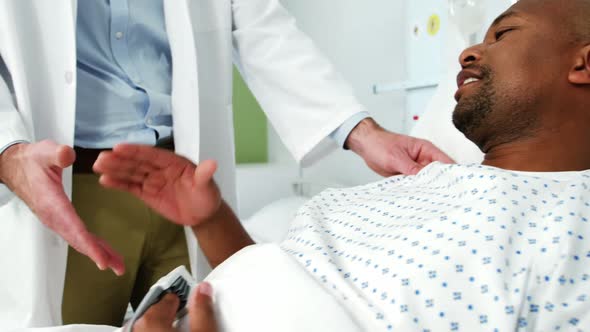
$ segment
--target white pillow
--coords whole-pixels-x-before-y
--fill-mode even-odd
[[[295,196],[281,199],[280,199],[264,207],[249,218],[243,221],[243,225],[255,241],[259,243],[270,243],[268,242],[278,243],[283,240],[295,215],[298,210],[309,198]]]

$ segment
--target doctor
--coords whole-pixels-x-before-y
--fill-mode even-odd
[[[433,160],[451,161],[430,143],[380,129],[355,99],[351,90],[307,37],[297,30],[293,19],[276,0],[115,0],[85,1],[65,0],[57,2],[10,0],[0,2],[0,178],[0,220],[2,224],[0,265],[5,272],[0,274],[0,324],[2,328],[48,326],[74,322],[119,325],[128,302],[137,303],[152,282],[178,264],[189,264],[200,279],[209,271],[204,259],[196,256],[197,243],[191,232],[173,226],[131,197],[101,190],[90,168],[98,153],[120,142],[144,143],[174,150],[194,162],[213,158],[220,163],[216,179],[222,193],[232,207],[236,204],[232,115],[232,55],[286,146],[300,163],[310,163],[325,153],[323,142],[333,140],[357,153],[379,174],[414,173]]]

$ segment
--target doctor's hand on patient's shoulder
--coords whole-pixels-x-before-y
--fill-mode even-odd
[[[75,249],[93,260],[101,270],[109,268],[119,275],[124,274],[124,265],[123,258],[112,249],[106,242],[90,233],[76,212],[65,192],[62,182],[62,170],[72,165],[75,160],[75,151],[70,147],[46,140],[36,143],[26,144],[28,143],[17,144],[9,148],[0,155],[0,180],[26,204],[32,210],[42,223],[59,235]]]
[[[142,200],[161,215],[175,223],[187,226],[194,226],[202,224],[215,215],[220,209],[222,201],[220,192],[213,179],[217,166],[216,162],[210,160],[203,162],[198,166],[187,159],[169,151],[145,145],[119,144],[111,151],[101,153],[94,165],[94,171],[101,174],[100,183],[105,187],[129,192]]]
[[[167,294],[160,301],[149,308],[146,312],[133,326],[133,332],[179,332],[179,329],[173,327],[176,313],[180,302],[178,296],[171,294]],[[212,301],[212,289],[210,284],[206,283],[201,283],[191,297],[188,304],[189,328],[189,332],[218,332]]]
[[[355,127],[348,137],[346,142],[346,146],[362,157],[370,168],[377,173],[383,176],[391,176],[400,174],[411,175],[417,174],[421,169],[434,161],[439,161],[445,163],[453,163],[453,160],[428,141],[390,132],[382,128],[372,118],[366,118]]]

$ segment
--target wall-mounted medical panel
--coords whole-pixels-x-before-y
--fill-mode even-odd
[[[406,63],[406,104],[404,120],[404,126],[405,132],[410,132],[416,122],[420,120],[422,114],[433,94],[444,70],[442,66],[443,43],[448,29],[448,0],[413,0],[406,2],[405,48],[404,48]]]

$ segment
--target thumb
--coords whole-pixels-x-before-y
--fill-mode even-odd
[[[457,163],[446,154],[441,151],[439,153],[435,155],[434,159],[443,163],[448,164],[453,164]]]
[[[408,157],[403,157],[405,158],[398,159],[394,161],[396,167],[401,174],[406,175],[415,175],[421,171],[424,166],[421,165]]]
[[[190,332],[218,332],[217,323],[214,314],[212,299],[213,288],[208,282],[204,282],[198,285],[191,298],[189,304],[189,310]]]
[[[453,164],[456,162],[452,159],[445,153],[437,147],[432,143],[431,142],[427,142],[423,148],[423,152],[428,158],[429,156],[430,161],[437,161],[448,164]]]
[[[72,165],[76,159],[76,155],[74,149],[66,145],[61,145],[56,147],[55,154],[55,160],[53,161],[53,165],[62,168],[66,168]]]
[[[180,301],[176,295],[169,293],[164,296],[160,301],[150,307],[135,325],[143,327],[144,325],[153,328],[159,327],[160,328],[171,328],[174,321],[179,307]]]
[[[212,160],[206,160],[197,166],[194,175],[195,186],[199,187],[206,186],[212,179],[214,174],[217,169],[217,163]]]

